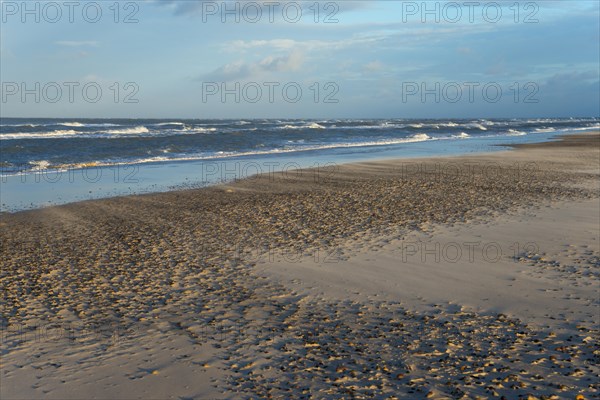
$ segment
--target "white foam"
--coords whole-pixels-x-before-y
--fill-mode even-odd
[[[28,163],[34,166],[32,169],[34,171],[39,171],[48,169],[50,165],[50,162],[46,160],[41,160],[37,161],[31,161]]]
[[[186,128],[182,131],[184,131],[187,133],[199,133],[216,132],[217,130],[217,128],[212,127],[210,128],[196,127],[194,128]]]
[[[471,128],[475,128],[483,131],[487,131],[487,128],[484,126],[480,124],[476,123],[470,123],[472,124],[467,124],[466,126]]]
[[[427,134],[421,133],[420,134],[416,134],[409,138],[407,139],[412,139],[411,142],[414,141],[422,141],[431,139]]]
[[[596,125],[591,125],[586,127],[572,128],[566,128],[565,131],[583,131],[599,129],[600,128],[600,124],[594,124]]]
[[[137,126],[137,127],[121,129],[113,130],[109,130],[104,133],[111,134],[134,134],[149,133],[149,129],[144,126]]]
[[[342,129],[348,130],[371,129],[382,129],[401,128],[405,128],[407,125],[400,125],[385,122],[377,125],[355,125],[351,126],[347,125],[331,125],[326,129]],[[342,122],[349,122],[347,121],[339,121]]]
[[[59,130],[47,132],[42,132],[26,133],[22,132],[16,133],[5,133],[0,134],[0,140],[36,139],[55,139],[72,137],[76,135],[82,138],[118,138],[123,135],[140,136],[170,136],[184,134],[209,133],[218,131],[215,127],[205,127],[185,128],[181,130],[150,131],[146,126],[137,126],[135,127],[106,130],[88,131],[89,132],[70,130]]]
[[[327,128],[317,123],[313,123],[302,125],[285,125],[282,127],[278,127],[281,129],[325,129]]]
[[[109,127],[120,126],[119,124],[107,123],[100,123],[98,124],[84,124],[85,127]]]
[[[453,137],[451,138],[460,138],[462,139],[471,137],[470,136],[470,135],[464,132],[460,132],[459,134],[451,136]]]
[[[80,134],[81,133],[73,130],[58,130],[50,132],[26,133],[18,133],[4,134],[0,134],[0,140],[21,139],[48,139],[65,138]]]
[[[41,126],[38,124],[0,124],[0,127],[36,127]]]
[[[182,122],[166,122],[162,123],[153,124],[151,125],[158,126],[166,126],[171,125],[182,126],[186,125]]]

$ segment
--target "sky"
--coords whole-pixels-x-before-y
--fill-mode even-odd
[[[600,117],[600,1],[590,1],[370,1],[196,1],[192,0],[23,2],[1,0],[0,36],[1,117],[178,118],[443,118]]]

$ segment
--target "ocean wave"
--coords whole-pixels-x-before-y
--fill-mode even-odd
[[[543,118],[539,118],[537,119],[530,119],[525,121],[525,123],[531,124],[550,123],[558,122],[562,122],[563,121],[559,119]]]
[[[58,130],[56,131],[47,132],[27,133],[6,133],[0,134],[0,140],[7,140],[30,139],[47,139],[68,138],[82,133],[74,130]]]
[[[50,166],[51,165],[49,161],[45,160],[40,160],[38,161],[29,161],[29,165],[30,163],[32,166],[31,170],[34,171],[36,171],[47,170]]]
[[[70,122],[60,122],[62,123],[52,124],[46,124],[43,126],[51,126],[58,125],[70,127],[103,127],[120,126],[119,124],[109,123],[92,123]]]
[[[121,129],[112,130],[108,130],[102,133],[104,133],[113,135],[116,134],[135,134],[148,133],[150,132],[147,127],[143,126],[137,126],[137,127]]]
[[[478,129],[483,131],[487,131],[488,130],[486,127],[479,123],[470,123],[465,125],[465,127],[471,128],[474,129]]]
[[[460,132],[459,134],[451,136],[453,137],[451,138],[458,138],[465,139],[463,138],[468,138],[472,137],[468,134],[464,132]]]
[[[78,127],[102,127],[115,126],[119,126],[119,124],[109,123],[92,123],[70,122],[51,122],[53,123],[37,124],[28,123],[22,124],[0,124],[0,128],[3,127],[38,127],[45,126],[43,127],[51,126],[55,126]]]
[[[431,138],[429,135],[422,133],[418,134],[416,134],[409,138],[406,139],[413,139],[408,141],[411,141],[409,142],[417,141],[421,141],[430,140]]]
[[[180,126],[185,126],[185,123],[181,122],[162,122],[164,123],[150,124],[153,126],[167,126],[171,125]]]
[[[42,125],[37,124],[0,124],[0,128],[5,127],[38,127]]]
[[[41,126],[54,126],[58,125],[62,126],[78,128],[79,127],[83,128],[94,127],[109,127],[120,126],[119,124],[109,123],[92,123],[70,122],[59,122],[61,123],[56,123],[44,124]]]
[[[199,133],[216,132],[217,130],[217,128],[212,127],[208,128],[198,127],[187,128],[187,127],[183,129],[182,132],[191,133]]]
[[[333,120],[311,120],[253,121],[249,125],[242,120],[185,120],[177,121],[161,120],[106,120],[54,121],[50,123],[46,120],[2,120],[14,125],[1,124],[0,140],[7,140],[0,145],[10,147],[11,153],[3,154],[3,173],[25,163],[25,171],[56,170],[64,167],[59,163],[81,158],[71,156],[80,149],[79,145],[69,144],[71,139],[85,138],[90,153],[86,159],[103,161],[93,161],[66,166],[73,168],[83,168],[119,164],[125,165],[155,162],[164,162],[234,157],[337,149],[395,145],[433,140],[448,140],[458,142],[468,138],[463,147],[480,138],[493,137],[498,138],[541,134],[548,137],[555,134],[600,129],[600,119],[557,120],[543,119],[513,120],[447,119],[409,120],[388,119],[360,120],[339,119]],[[58,139],[54,142],[38,143],[34,146],[25,141],[9,143],[9,139]],[[127,138],[126,149],[122,148],[119,142],[94,146],[94,140],[118,140]],[[43,160],[49,160],[56,165],[47,165]],[[363,150],[347,150],[357,154]],[[489,122],[493,122],[495,126],[491,128]],[[255,134],[247,133],[258,130]]]
[[[381,146],[437,140],[423,133],[404,138],[380,140],[357,142],[344,142],[290,147],[265,150],[238,152],[227,152],[221,151],[213,154],[193,155],[188,155],[172,159],[168,159],[168,161],[174,161],[197,160],[217,158],[234,157],[254,155],[262,155],[267,154],[301,152],[328,149]],[[156,156],[148,159],[144,159],[144,162],[154,162],[149,160],[157,161]],[[304,141],[298,141],[299,144]],[[161,159],[160,161],[165,161]]]
[[[0,133],[0,140],[38,139],[60,139],[73,137],[94,139],[95,138],[106,138],[117,139],[123,136],[141,137],[187,135],[202,133],[209,133],[216,132],[218,128],[210,127],[186,127],[180,130],[156,130],[152,131],[145,126],[136,126],[127,128],[123,127],[114,129],[87,131],[65,130],[60,130],[28,133],[24,132],[10,133]]]
[[[317,123],[313,122],[313,123],[302,125],[284,125],[283,127],[279,127],[279,129],[326,129],[326,127]]]
[[[117,138],[121,135],[138,135],[146,137],[149,136],[172,136],[186,134],[186,135],[200,133],[216,132],[218,128],[210,127],[191,127],[185,126],[181,129],[171,130],[163,130],[153,131],[144,126],[136,126],[136,127],[121,129],[93,132],[94,135],[98,135],[102,137]]]
[[[586,127],[572,128],[566,128],[565,131],[583,131],[599,129],[600,128],[600,124],[593,124],[595,125],[590,125]]]
[[[358,130],[363,129],[361,130],[374,129],[383,130],[387,129],[400,128],[405,128],[407,125],[401,125],[386,123],[382,123],[377,125],[339,125],[335,124],[326,128],[329,129],[333,129],[342,130],[340,129],[349,130]],[[343,120],[339,122],[344,122]]]
[[[85,127],[111,127],[120,126],[122,125],[111,123],[91,123],[89,124],[84,124]]]
[[[458,127],[463,125],[452,122],[432,123],[427,123],[405,124],[393,122],[385,122],[375,125],[334,125],[328,128],[339,129],[404,129],[408,128],[417,129],[431,129],[452,128]],[[348,122],[347,120],[342,122]]]
[[[361,147],[384,146],[398,144],[420,142],[431,140],[437,140],[427,135],[422,133],[405,138],[357,142],[345,142],[277,148],[263,150],[243,151],[221,151],[210,153],[186,154],[174,154],[171,156],[155,156],[130,160],[115,160],[93,161],[69,164],[59,164],[53,165],[44,160],[40,161],[30,162],[34,167],[27,171],[22,171],[14,174],[39,172],[43,170],[62,171],[60,170],[76,169],[122,165],[132,165],[165,162],[196,161],[236,157],[252,156],[272,154],[301,152],[341,148],[352,148]],[[160,151],[164,154],[170,154],[171,149],[167,148]]]

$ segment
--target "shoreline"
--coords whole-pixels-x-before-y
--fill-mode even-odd
[[[596,138],[591,139],[591,145],[597,145],[596,141],[600,141],[600,136],[597,135],[598,131],[591,131],[587,134],[557,135],[554,140],[537,143],[517,144],[512,144],[506,145],[518,149],[541,149],[554,148],[577,147],[586,147],[590,146],[590,135],[596,134]]]
[[[311,152],[274,155],[264,158],[251,156],[195,161],[181,161],[170,163],[129,164],[68,170],[45,170],[39,173],[4,176],[0,177],[3,194],[1,208],[3,213],[12,213],[86,201],[134,195],[141,195],[211,187],[251,178],[256,175],[265,174],[289,174],[292,170],[318,168],[330,165],[338,166],[366,162],[391,161],[398,159],[407,160],[433,157],[443,159],[450,157],[458,157],[478,154],[482,155],[505,151],[498,146],[510,149],[510,137],[506,136],[504,144],[502,139],[492,139],[490,144],[486,138],[471,139],[470,145],[457,139],[453,150],[445,150],[443,140],[432,140],[427,148],[436,155],[430,156],[419,147],[419,143],[407,144],[397,148],[379,149],[372,155],[369,150],[359,154],[313,153]],[[526,140],[552,140],[559,132],[537,134],[543,137],[532,137]],[[577,130],[566,135],[578,135]]]
[[[598,133],[564,138],[564,144],[470,156],[365,162],[283,177],[260,176],[216,187],[88,201],[5,215],[0,223],[3,268],[0,281],[5,289],[2,299],[2,398],[15,398],[148,397],[225,398],[331,396],[459,398],[463,396],[597,396],[600,386],[593,380],[598,375],[594,317],[598,259],[597,211],[588,205],[598,201]],[[447,244],[479,241],[508,250],[499,259],[483,257],[453,261]],[[40,327],[68,328],[71,334],[40,339]],[[442,245],[427,258],[413,245],[429,240]],[[550,299],[547,318],[537,311]],[[518,293],[531,304],[520,310]],[[507,307],[486,309],[486,302]],[[516,250],[508,248],[514,240],[519,244]],[[536,241],[538,250],[526,245]],[[430,309],[418,309],[419,301]],[[410,253],[397,252],[410,246]]]

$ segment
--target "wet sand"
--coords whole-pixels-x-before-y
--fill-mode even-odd
[[[1,362],[1,398],[350,398],[471,398],[482,397],[591,398],[599,396],[598,287],[599,248],[598,215],[599,133],[592,133],[504,152],[461,157],[383,161],[259,176],[220,187],[91,201],[1,216]],[[466,253],[475,247],[481,256],[454,261],[454,242]],[[479,252],[484,246],[501,250],[500,256]]]

